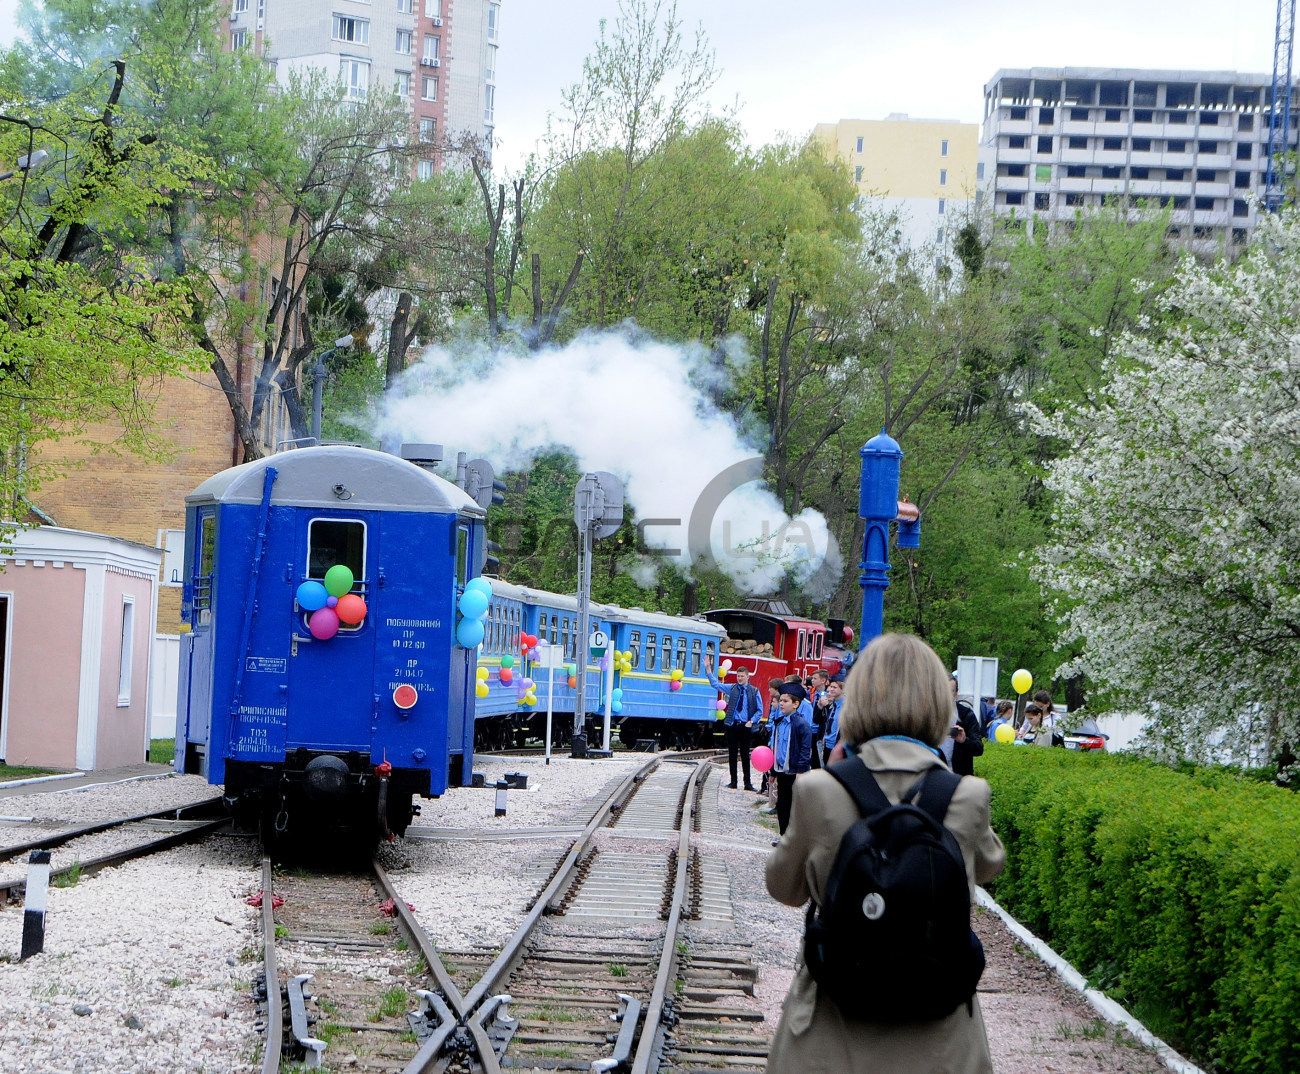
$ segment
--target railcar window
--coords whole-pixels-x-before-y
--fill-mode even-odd
[[[640,663],[641,636],[640,631],[632,630],[629,634],[629,641],[628,646],[631,653],[631,662],[633,669],[639,668]]]
[[[715,670],[715,675],[717,670],[717,646],[715,641],[709,640],[705,647],[705,651],[711,663]]]
[[[496,618],[497,608],[494,601],[489,603],[486,626],[486,632],[485,651],[490,653],[496,651]]]
[[[349,568],[358,583],[365,579],[366,525],[360,521],[317,518],[309,521],[308,546],[308,578],[322,579],[330,568],[340,564]]]
[[[570,654],[570,626],[569,619],[566,615],[561,622],[560,640],[566,659]]]
[[[467,526],[459,526],[457,531],[456,556],[456,577],[458,585],[463,587],[468,580],[469,548],[469,531]]]
[[[799,630],[797,638],[796,659],[802,660],[806,658],[807,654],[807,635],[805,631]]]
[[[194,627],[206,627],[210,625],[212,614],[211,609],[213,581],[215,565],[215,517],[212,513],[200,517],[199,526],[197,554],[198,561],[193,584]]]
[[[202,577],[210,577],[213,572],[215,557],[215,516],[210,514],[203,517],[200,521],[198,575]]]
[[[679,637],[677,641],[676,658],[675,667],[685,673],[687,662],[687,639],[684,637]]]
[[[645,670],[650,671],[655,670],[656,664],[656,634],[650,631],[647,635],[645,658]]]
[[[551,617],[549,632],[546,639],[552,644],[556,644],[558,637],[558,628],[561,617],[557,614]]]
[[[673,666],[672,659],[672,639],[671,635],[663,635],[661,644],[660,671],[671,671]]]
[[[823,651],[824,639],[824,635],[820,633],[814,634],[814,645],[815,647],[814,658],[821,658]]]
[[[702,643],[700,639],[693,639],[692,644],[690,674],[697,677],[701,672],[701,661]]]
[[[548,635],[548,629],[549,617],[545,612],[539,613],[537,632],[536,632],[539,642],[546,642]]]

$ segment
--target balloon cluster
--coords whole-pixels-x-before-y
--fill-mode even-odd
[[[567,684],[569,688],[576,688],[577,682],[577,665],[574,663],[568,663],[565,668],[567,679]]]
[[[476,670],[476,682],[475,693],[477,698],[486,698],[489,694],[489,688],[487,680],[489,673],[488,668],[481,667]]]
[[[716,719],[720,721],[725,719],[725,716],[728,703],[725,699],[718,699],[715,703],[716,714]]]
[[[539,638],[534,635],[520,633],[519,646],[521,651],[527,659],[536,660],[540,658],[540,654],[538,650]]]
[[[732,662],[729,660],[723,660],[720,665],[721,679],[725,680],[732,667]]]
[[[622,702],[623,692],[622,688],[614,688],[611,692],[611,713],[616,714],[621,713],[623,706]]]
[[[462,617],[456,628],[456,641],[465,649],[475,649],[482,643],[485,633],[484,620],[487,615],[492,594],[491,583],[482,578],[474,578],[467,583],[458,602],[458,608]]]
[[[668,686],[671,691],[677,691],[682,688],[684,677],[683,669],[676,668],[671,672]]]
[[[318,640],[327,640],[337,635],[341,624],[359,625],[369,611],[362,596],[350,593],[355,581],[352,571],[340,563],[327,570],[324,581],[310,580],[302,582],[296,590],[297,605],[309,614],[308,627],[312,636]]]
[[[632,669],[632,653],[630,650],[626,651],[621,651],[613,650],[613,656],[614,670],[616,673],[623,674],[629,673]]]

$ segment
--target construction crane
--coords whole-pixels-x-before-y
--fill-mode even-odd
[[[1267,210],[1275,212],[1281,208],[1285,196],[1292,90],[1292,69],[1294,34],[1297,0],[1278,0],[1268,148],[1268,163],[1266,175],[1264,203]]]

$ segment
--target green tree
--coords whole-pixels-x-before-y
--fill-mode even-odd
[[[95,61],[67,69],[63,80],[51,81],[38,53],[21,44],[0,57],[0,160],[36,162],[40,153],[48,158],[44,166],[21,168],[0,185],[0,248],[4,254],[0,278],[0,399],[5,431],[0,493],[11,516],[21,513],[21,500],[39,483],[41,471],[31,469],[30,452],[40,442],[83,436],[92,423],[115,422],[121,433],[115,443],[95,443],[95,449],[162,454],[169,446],[155,434],[152,413],[162,378],[202,361],[184,329],[192,313],[187,289],[168,276],[142,241],[172,188],[195,188],[214,181],[219,169],[194,146],[171,144],[131,106],[132,69],[126,60]]]

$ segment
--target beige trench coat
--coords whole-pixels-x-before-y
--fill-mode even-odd
[[[845,1020],[833,1002],[818,993],[816,984],[802,962],[786,998],[766,1069],[773,1074],[992,1074],[992,1064],[977,996],[971,1013],[964,1004],[946,1018],[935,1022],[896,1025]],[[819,902],[843,832],[860,817],[850,794],[825,771],[811,771],[795,780],[790,826],[767,862],[766,883],[772,897],[791,906],[803,906],[810,897]],[[952,799],[944,822],[962,848],[973,901],[973,886],[997,875],[1005,865],[1005,849],[989,825],[990,787],[981,778],[964,776]],[[944,766],[941,759],[921,744],[908,740],[885,739],[868,741],[859,753],[889,799],[896,803],[929,768]]]

